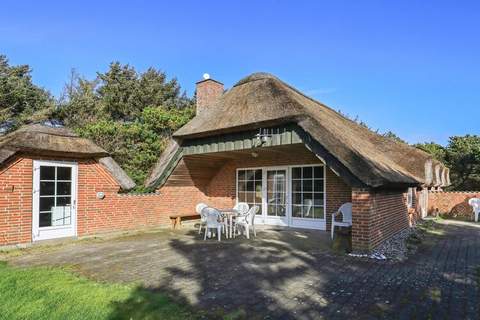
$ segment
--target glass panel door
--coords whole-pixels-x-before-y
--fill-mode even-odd
[[[266,170],[267,184],[267,196],[266,200],[267,206],[267,216],[276,217],[286,217],[287,211],[287,169],[273,170]]]
[[[71,224],[71,209],[72,187],[72,167],[40,166],[39,207],[39,227],[63,226]]]
[[[237,183],[237,196],[238,202],[245,202],[251,207],[257,205],[261,208],[262,204],[262,190],[263,186],[262,175],[262,169],[248,169],[244,170],[238,170]],[[261,214],[261,211],[258,212]]]
[[[78,165],[72,162],[52,161],[42,161],[36,160],[34,163],[34,187],[33,206],[32,229],[32,236],[34,241],[73,236],[76,236],[76,215],[75,215],[77,180]]]

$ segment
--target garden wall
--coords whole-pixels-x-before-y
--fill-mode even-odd
[[[476,197],[480,198],[480,191],[470,191],[452,192],[434,191],[430,191],[428,199],[428,214],[431,215],[443,214],[450,217],[457,218],[463,218],[469,220],[473,220],[474,217],[472,212],[472,208],[468,204],[468,200]]]

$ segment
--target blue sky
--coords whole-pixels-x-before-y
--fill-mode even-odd
[[[7,55],[12,64],[28,64],[32,66],[34,81],[58,96],[72,67],[87,78],[93,78],[96,71],[105,71],[112,60],[128,63],[141,70],[154,66],[177,78],[189,95],[193,92],[195,82],[206,72],[229,87],[244,76],[256,71],[264,71],[272,73],[318,100],[353,117],[358,117],[380,131],[392,130],[409,142],[434,141],[445,144],[451,135],[480,134],[480,1],[272,1],[104,1],[2,1],[0,13],[0,52]]]

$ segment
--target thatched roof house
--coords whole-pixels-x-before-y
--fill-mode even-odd
[[[128,190],[133,188],[135,184],[131,179],[109,155],[108,152],[98,146],[88,139],[82,138],[78,136],[70,130],[64,127],[50,127],[39,123],[24,126],[15,131],[4,136],[0,137],[0,166],[11,158],[20,153],[32,155],[44,156],[52,158],[56,157],[83,158],[95,158],[108,170],[124,190]]]
[[[309,97],[272,75],[265,73],[255,73],[241,80],[229,90],[228,90],[173,135],[174,140],[181,142],[173,142],[157,164],[147,182],[148,187],[158,185],[164,169],[183,140],[189,140],[292,123],[297,125],[306,135],[317,143],[318,153],[327,164],[359,186],[376,187],[394,187],[428,185],[436,185],[432,176],[432,168],[433,158],[428,154],[418,149],[382,136],[358,124],[323,104]],[[445,169],[442,165],[441,172]]]
[[[423,151],[380,135],[360,125],[321,103],[307,96],[271,74],[255,73],[241,80],[226,92],[221,83],[208,77],[197,83],[197,112],[194,118],[176,132],[146,181],[146,186],[158,189],[168,204],[180,212],[193,212],[196,203],[203,202],[219,208],[227,208],[241,201],[260,208],[255,223],[327,230],[332,226],[332,214],[344,204],[352,204],[352,244],[356,250],[370,250],[397,232],[406,228],[415,220],[426,215],[428,188],[449,185],[448,169]]]

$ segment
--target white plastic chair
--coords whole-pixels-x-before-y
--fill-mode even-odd
[[[335,226],[339,226],[346,227],[352,226],[352,203],[345,203],[340,206],[340,207],[337,212],[333,213],[332,216],[331,237],[333,240],[334,236],[334,230]],[[343,219],[342,221],[335,221],[335,216],[339,215],[341,212]]]
[[[472,207],[475,217],[475,222],[478,222],[480,211],[480,198],[471,198],[470,200],[469,198],[468,204]]]
[[[313,201],[310,199],[305,199],[304,204],[306,205],[306,209],[304,214],[303,217],[309,217],[311,213],[313,204]]]
[[[240,202],[236,204],[233,209],[237,211],[238,213],[238,214],[242,215],[246,214],[249,210],[249,205],[247,203],[243,202]]]
[[[221,241],[221,232],[224,225],[222,221],[221,220],[221,214],[217,209],[209,207],[207,207],[202,210],[202,214],[204,214],[206,218],[206,222],[204,240],[206,240],[209,230],[215,230],[217,234],[218,238],[218,241]]]
[[[199,234],[201,233],[202,227],[204,227],[206,224],[206,217],[202,214],[202,210],[207,207],[208,207],[208,205],[204,203],[200,203],[196,205],[196,213],[199,214],[201,219],[199,229]]]
[[[256,234],[254,222],[255,216],[258,212],[259,210],[259,206],[254,205],[256,206],[251,207],[246,214],[237,216],[235,222],[235,226],[234,235],[236,235],[238,231],[238,226],[241,226],[245,231],[247,239],[250,239],[249,234],[249,230],[251,226],[254,235],[256,238]]]

